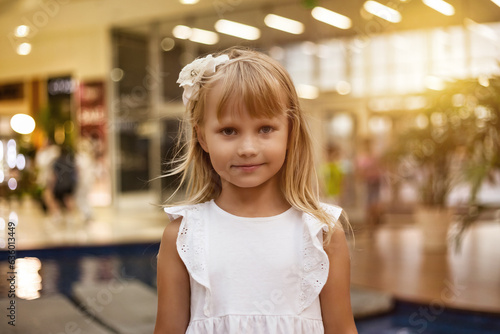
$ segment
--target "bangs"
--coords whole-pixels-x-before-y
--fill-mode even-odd
[[[289,107],[289,103],[287,103],[287,93],[279,79],[279,74],[276,70],[257,61],[250,59],[241,59],[228,64],[218,72],[213,78],[215,83],[221,83],[219,100],[217,106],[217,117],[221,118],[224,112],[240,112],[245,107],[251,117],[260,118],[271,118],[286,114]]]

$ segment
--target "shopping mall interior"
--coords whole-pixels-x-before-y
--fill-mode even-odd
[[[260,50],[283,64],[291,76],[314,137],[314,150],[322,200],[343,207],[353,228],[347,235],[351,253],[351,301],[359,334],[420,333],[500,333],[500,67],[500,0],[382,0],[378,1],[291,0],[0,0],[0,208],[0,307],[3,311],[0,333],[152,333],[156,316],[156,257],[163,231],[169,221],[161,206],[183,197],[182,189],[171,198],[180,181],[176,176],[162,176],[172,166],[184,117],[183,90],[175,83],[182,68],[195,59],[236,45]],[[70,196],[57,197],[56,183]]]

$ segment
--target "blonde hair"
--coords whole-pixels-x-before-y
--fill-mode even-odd
[[[179,137],[178,154],[172,163],[176,165],[166,176],[181,175],[179,187],[167,201],[173,198],[182,187],[186,185],[186,198],[176,204],[193,204],[205,202],[217,198],[221,191],[221,183],[219,175],[215,172],[211,164],[209,155],[203,150],[198,141],[195,127],[204,123],[204,112],[208,94],[215,83],[219,83],[222,89],[216,115],[221,116],[223,110],[237,98],[237,102],[244,105],[252,117],[274,117],[281,112],[288,116],[290,126],[288,142],[288,149],[284,164],[281,170],[281,189],[285,198],[292,207],[310,214],[329,227],[324,239],[327,244],[336,227],[343,227],[320,206],[317,175],[313,155],[311,134],[291,78],[282,65],[267,55],[250,49],[230,48],[213,57],[227,54],[230,60],[218,66],[216,72],[202,78],[201,84],[196,100],[192,99],[186,105],[188,127],[184,127],[184,136]],[[186,143],[181,145],[185,137]]]

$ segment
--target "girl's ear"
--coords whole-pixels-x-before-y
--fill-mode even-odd
[[[209,153],[208,150],[208,146],[207,146],[204,134],[203,128],[197,125],[196,124],[195,128],[197,139],[200,144],[200,145],[205,152]]]

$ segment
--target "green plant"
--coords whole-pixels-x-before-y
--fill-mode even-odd
[[[396,126],[399,132],[395,135],[393,147],[386,156],[386,160],[400,178],[414,184],[419,192],[421,205],[436,207],[446,207],[450,193],[457,184],[466,184],[470,190],[468,203],[464,203],[466,209],[459,216],[459,226],[456,240],[458,244],[463,233],[477,218],[484,206],[477,202],[477,194],[486,180],[491,179],[494,173],[500,169],[500,77],[493,77],[488,79],[484,78],[451,82],[444,91],[430,91],[426,93],[427,107],[413,114],[400,118]]]
[[[459,250],[464,232],[480,217],[483,212],[487,211],[491,208],[491,204],[479,202],[477,196],[482,185],[486,182],[496,182],[495,175],[500,169],[500,76],[489,78],[488,85],[482,85],[476,80],[468,83],[466,92],[471,96],[475,97],[477,103],[474,110],[476,115],[476,130],[468,141],[467,150],[466,154],[468,158],[464,168],[464,179],[470,187],[470,195],[468,204],[465,212],[459,215],[459,223],[455,238],[455,247]]]

